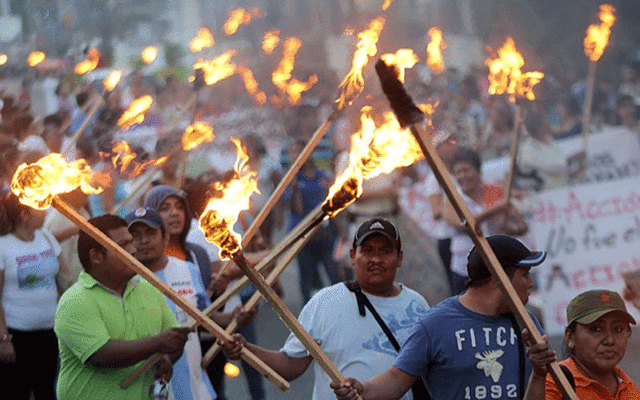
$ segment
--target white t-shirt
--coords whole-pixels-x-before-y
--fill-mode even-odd
[[[302,310],[298,318],[300,322],[340,371],[344,375],[363,381],[385,371],[394,363],[397,353],[381,328],[368,309],[364,318],[359,313],[355,294],[347,289],[344,283],[339,283],[323,289],[311,298]],[[366,294],[401,346],[406,341],[413,325],[425,315],[429,307],[425,299],[415,291],[402,286],[401,294],[393,297],[379,297]],[[312,398],[316,400],[331,399],[335,396],[329,385],[331,379],[316,362],[314,366],[315,382]],[[281,350],[291,357],[302,358],[310,354],[294,334],[290,334]],[[401,400],[412,400],[412,395],[410,390]]]
[[[198,400],[215,399],[217,396],[205,371],[201,368],[202,354],[198,332],[191,332],[185,345],[183,355],[174,363],[171,381],[171,386],[175,400]],[[159,278],[168,285],[185,300],[201,309],[205,308],[210,302],[200,276],[200,271],[195,264],[172,257],[168,257],[168,262],[165,268],[156,273]],[[188,326],[193,320],[184,310],[178,307],[171,301],[166,299],[181,326]]]
[[[446,196],[443,190],[439,184],[434,174],[431,171],[423,185],[417,185],[418,190],[423,190],[424,195],[428,198],[433,195],[436,194],[440,195],[443,205],[446,200]],[[435,229],[433,233],[433,236],[438,239],[442,239],[451,238],[455,233],[455,229],[452,227],[441,217],[439,220],[435,221]]]
[[[55,279],[59,269],[57,256],[61,253],[61,247],[53,236],[47,230],[36,230],[32,241],[26,242],[10,234],[0,237],[0,270],[4,271],[4,285],[2,293],[2,304],[4,309],[6,325],[11,328],[26,331],[53,329],[55,314],[57,305],[58,293]]]

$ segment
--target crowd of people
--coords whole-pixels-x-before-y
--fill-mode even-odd
[[[287,380],[296,379],[310,367],[313,358],[293,333],[278,351],[255,345],[254,310],[242,306],[256,289],[250,286],[210,316],[223,328],[236,318],[243,327],[204,370],[201,366],[203,353],[216,341],[211,335],[188,328],[193,320],[132,271],[123,262],[55,210],[37,211],[21,204],[10,189],[12,175],[21,163],[33,163],[50,153],[60,153],[68,160],[85,159],[103,192],[88,195],[77,189],[60,197],[196,307],[203,309],[242,273],[233,266],[224,268],[216,247],[205,239],[197,222],[218,182],[231,178],[236,155],[228,136],[239,137],[249,156],[248,166],[258,175],[260,190],[240,217],[237,230],[246,231],[317,128],[331,112],[336,79],[327,70],[318,74],[328,82],[319,82],[298,105],[255,104],[236,75],[214,87],[187,84],[172,76],[159,83],[136,69],[115,90],[101,94],[94,81],[78,83],[68,71],[56,74],[58,110],[41,118],[33,113],[27,84],[19,95],[2,94],[0,139],[0,376],[12,383],[1,390],[11,399],[145,398],[154,379],[164,379],[175,399],[225,399],[223,364],[247,348]],[[432,398],[561,398],[559,390],[547,373],[548,364],[556,360],[555,352],[532,340],[512,315],[504,294],[475,249],[451,203],[424,162],[366,181],[362,196],[337,217],[326,220],[297,256],[300,291],[304,304],[299,320],[347,379],[341,384],[333,383],[316,363],[313,398],[368,399],[421,399],[427,390]],[[522,125],[517,119],[516,105],[506,97],[488,95],[488,70],[479,66],[464,74],[454,68],[426,77],[407,71],[407,87],[418,101],[437,104],[430,118],[436,147],[470,211],[480,224],[523,304],[527,302],[533,283],[528,271],[544,261],[544,252],[531,251],[514,237],[527,233],[526,215],[518,203],[529,194],[602,178],[588,171],[597,163],[581,146],[582,133],[602,136],[613,154],[625,142],[640,166],[640,60],[631,60],[620,67],[620,75],[597,85],[589,127],[582,127],[586,90],[585,81],[542,83],[537,90],[538,100],[522,105]],[[638,399],[640,391],[618,365],[624,354],[634,320],[618,293],[598,289],[580,294],[568,304],[565,337],[569,357],[565,362],[580,398]],[[347,166],[350,135],[359,129],[359,113],[355,106],[336,121],[301,168],[244,252],[250,261],[259,262],[285,231],[291,230],[326,197],[332,181]],[[430,308],[423,295],[395,280],[404,257],[398,225],[400,187],[413,185],[423,190],[437,228],[424,234],[435,240],[452,296]],[[182,131],[193,120],[209,121],[215,128],[216,140],[188,153],[180,149]],[[156,99],[143,122],[125,130],[117,121],[131,101],[147,93]],[[135,153],[134,165],[163,159],[139,175],[112,163],[116,142],[125,140]],[[508,157],[516,126],[521,134],[512,196],[505,196],[503,163]],[[252,400],[265,399],[264,383],[259,373],[243,363]],[[144,360],[159,353],[157,365],[124,390],[120,385]],[[621,168],[607,180],[639,175],[640,171]],[[627,288],[623,297],[637,305],[640,295]],[[386,102],[375,89],[370,89],[373,104]],[[500,179],[487,178],[497,168]]]

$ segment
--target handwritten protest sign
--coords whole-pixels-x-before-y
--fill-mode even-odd
[[[547,259],[536,271],[537,281],[543,302],[543,314],[545,329],[550,335],[562,334],[566,325],[565,309],[570,299],[582,292],[592,289],[605,289],[621,291],[624,286],[623,273],[640,269],[640,178],[632,178],[605,183],[584,185],[551,191],[537,195],[535,201],[536,207],[531,226],[537,249],[548,251]],[[630,307],[630,311],[637,316],[637,312]]]

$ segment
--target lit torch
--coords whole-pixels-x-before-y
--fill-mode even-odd
[[[156,59],[158,55],[158,51],[157,47],[153,46],[146,46],[141,53],[141,57],[142,61],[146,64],[151,64]]]
[[[193,65],[193,69],[196,70],[201,69],[204,73],[204,77],[206,85],[213,85],[219,81],[233,75],[236,71],[236,64],[230,60],[237,54],[237,50],[230,50],[209,61],[199,60]]]
[[[221,259],[232,259],[252,281],[268,303],[291,331],[301,342],[313,357],[334,382],[338,383],[343,382],[344,378],[338,369],[330,360],[265,280],[265,278],[254,269],[246,259],[242,252],[241,239],[239,235],[233,231],[233,226],[237,220],[240,212],[249,208],[249,198],[253,192],[257,192],[257,180],[255,172],[248,170],[246,164],[248,158],[238,141],[234,141],[238,149],[238,160],[236,164],[234,176],[228,181],[224,183],[218,183],[214,186],[220,193],[210,200],[199,220],[200,226],[207,239],[218,246]]]
[[[6,64],[8,60],[8,56],[5,54],[0,54],[0,65],[4,65]]]
[[[266,100],[266,94],[258,89],[258,84],[254,76],[252,71],[248,67],[242,66],[238,66],[238,72],[241,76],[247,91],[256,101],[259,104],[265,104]]]
[[[404,72],[406,68],[412,68],[419,60],[418,56],[414,53],[412,49],[403,48],[398,50],[393,54],[385,54],[381,56],[381,59],[390,65],[392,64],[396,65],[399,71],[399,78],[402,83],[404,83]]]
[[[279,42],[280,40],[280,29],[273,29],[266,32],[263,38],[262,44],[262,48],[265,53],[271,54]]]
[[[277,67],[272,73],[272,81],[276,87],[278,87],[290,104],[295,104],[299,101],[302,92],[310,89],[317,81],[317,75],[312,75],[307,82],[302,82],[296,79],[291,79],[291,75],[295,62],[295,57],[302,44],[301,40],[295,37],[286,39],[283,45],[283,56]]]
[[[498,57],[493,59],[486,60],[486,64],[489,68],[489,76],[490,86],[488,90],[489,94],[509,94],[510,102],[515,102],[517,98],[522,99],[534,100],[535,96],[533,92],[533,88],[544,76],[543,72],[534,71],[522,73],[521,70],[525,63],[523,57],[517,50],[514,42],[512,38],[508,37],[504,45],[497,51]],[[510,150],[510,167],[503,188],[505,200],[511,198],[518,148],[520,132],[523,120],[521,105],[516,101],[516,112]]]
[[[196,35],[190,43],[190,48],[191,52],[196,53],[201,51],[205,48],[211,48],[215,43],[214,38],[210,30],[205,27],[201,27],[198,31]]]
[[[479,226],[463,200],[444,164],[435,149],[427,133],[423,129],[421,125],[424,115],[415,105],[402,84],[398,79],[396,69],[380,60],[375,66],[384,92],[401,126],[409,128],[412,134],[417,140],[420,147],[437,179],[453,206],[460,220],[465,222],[465,227],[471,239],[479,250],[483,260],[505,294],[511,309],[521,322],[531,333],[535,343],[544,343],[544,339],[523,304],[486,239],[480,231]],[[577,396],[556,362],[549,365],[549,369],[564,395],[573,400],[577,400]]]
[[[46,56],[44,52],[40,51],[34,51],[29,54],[27,58],[27,62],[30,67],[33,67],[41,63],[45,60]]]
[[[142,168],[138,168],[137,171],[145,170],[150,166],[157,167],[163,164],[166,160],[175,155],[181,150],[188,151],[192,150],[198,147],[202,144],[211,142],[215,138],[213,126],[203,121],[197,121],[185,128],[180,144],[174,147],[163,156],[156,160],[150,161]],[[119,210],[133,199],[142,191],[146,189],[153,179],[155,170],[149,170],[147,175],[110,213],[117,214]]]
[[[75,66],[75,74],[82,75],[94,70],[98,66],[100,55],[97,49],[91,48],[87,54],[87,59],[80,62]]]
[[[252,18],[261,16],[262,14],[261,10],[255,7],[248,11],[243,8],[239,8],[235,9],[230,12],[228,20],[224,23],[223,29],[226,35],[231,35],[236,32],[240,25],[248,25],[252,19]]]
[[[589,25],[584,42],[584,48],[585,54],[590,58],[587,80],[587,85],[582,123],[583,153],[586,158],[586,154],[588,141],[588,132],[591,115],[591,109],[593,101],[596,67],[597,62],[608,44],[611,28],[617,18],[614,16],[615,8],[608,4],[602,4],[599,8],[599,12],[600,24]],[[584,165],[580,178],[584,180]]]
[[[140,97],[135,99],[131,102],[129,106],[122,114],[117,123],[123,131],[127,130],[132,126],[143,122],[145,117],[144,114],[149,109],[153,102],[153,99],[151,95],[144,95]]]
[[[61,152],[61,154],[66,155],[79,139],[93,117],[100,107],[104,102],[104,94],[113,91],[121,79],[122,72],[119,70],[114,70],[103,80],[103,89],[100,95],[95,97],[91,103],[91,106],[88,110],[85,119]],[[69,124],[73,121],[71,119],[68,123]],[[66,130],[67,126],[62,131]]]
[[[436,74],[442,73],[444,70],[444,63],[442,55],[441,50],[446,48],[446,44],[443,40],[442,32],[438,27],[433,27],[429,29],[428,34],[431,39],[427,47],[427,56],[428,54],[427,63],[428,67]]]
[[[385,17],[380,17],[371,21],[368,28],[358,34],[358,42],[353,56],[352,67],[340,85],[339,90],[339,96],[336,100],[334,109],[324,122],[314,133],[308,142],[274,190],[264,206],[256,216],[253,222],[246,231],[243,237],[243,245],[245,245],[252,239],[267,216],[280,198],[286,188],[291,182],[301,167],[312,153],[314,149],[327,131],[340,115],[342,111],[354,101],[364,89],[364,79],[362,75],[362,71],[372,56],[376,54],[377,50],[376,44],[385,22]],[[230,267],[231,262],[227,262],[222,266],[221,272]],[[279,76],[274,78],[278,83],[283,82],[283,77]],[[292,40],[289,46],[293,46],[296,42]],[[290,78],[284,76],[284,81]]]
[[[231,340],[228,334],[195,306],[179,295],[152,272],[110,238],[92,225],[82,216],[58,197],[59,194],[68,193],[78,188],[88,194],[100,193],[101,189],[92,185],[92,170],[85,160],[78,160],[67,164],[60,154],[53,153],[32,164],[23,164],[18,167],[11,181],[11,190],[23,204],[36,209],[45,209],[52,206],[90,236],[115,255],[130,268],[154,286],[169,299],[220,340]],[[284,391],[289,387],[288,383],[270,368],[251,353],[243,350],[243,358],[271,380]]]

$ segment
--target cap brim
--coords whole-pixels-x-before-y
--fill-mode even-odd
[[[547,253],[544,251],[534,251],[527,257],[514,264],[518,267],[532,267],[537,266],[543,263],[546,258]]]
[[[632,325],[636,325],[635,319],[628,313],[622,310],[616,309],[612,310],[611,309],[607,310],[602,310],[588,314],[582,317],[577,318],[573,321],[583,324],[589,324],[594,322],[601,317],[609,313],[617,312]]]
[[[160,226],[149,221],[144,219],[135,219],[128,223],[127,228],[130,228],[133,224],[138,223],[142,223],[147,226],[153,229],[158,229]]]
[[[374,230],[366,233],[361,236],[356,242],[356,246],[358,246],[362,244],[368,237],[378,234],[383,236],[389,240],[394,246],[396,242],[397,241],[393,238],[387,233],[383,231],[379,230]]]

